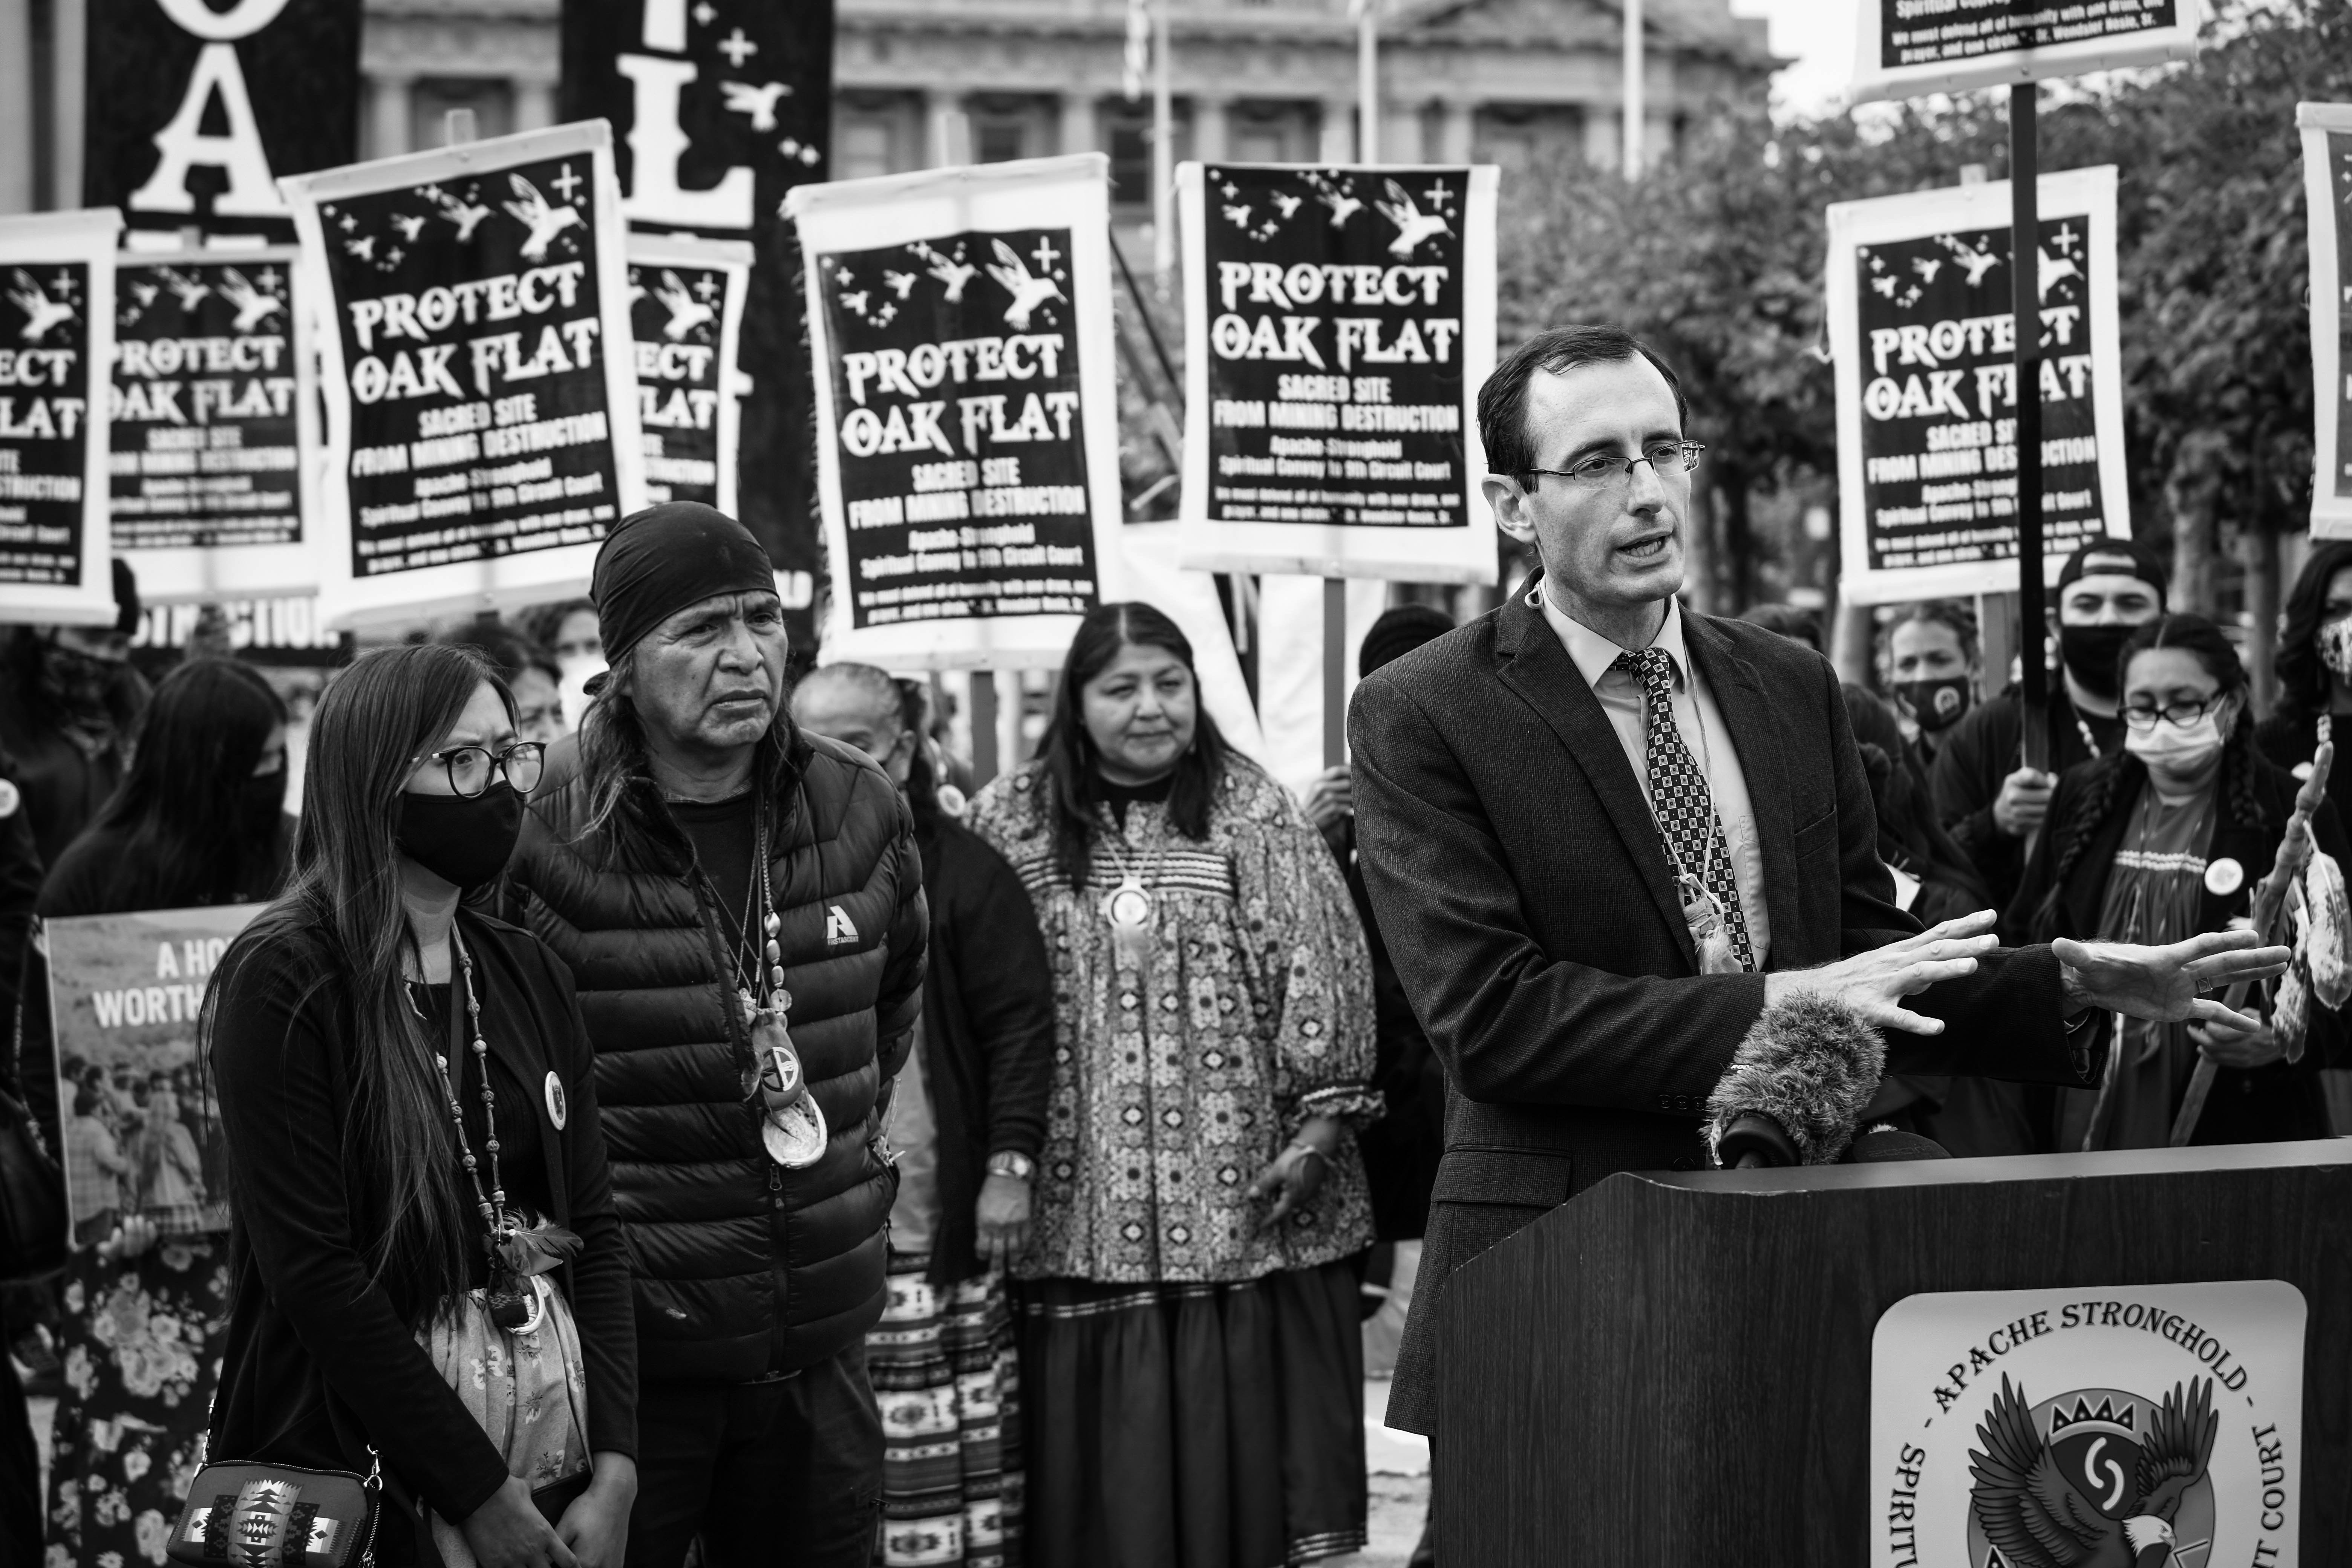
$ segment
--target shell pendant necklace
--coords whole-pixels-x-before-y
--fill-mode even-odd
[[[1150,968],[1158,902],[1149,884],[1157,875],[1167,851],[1164,840],[1156,847],[1150,863],[1129,858],[1124,827],[1117,824],[1107,806],[1103,810],[1109,831],[1097,836],[1104,848],[1110,849],[1119,881],[1098,900],[1098,910],[1111,929],[1117,967],[1133,972]]]
[[[790,1035],[787,1016],[793,1003],[781,962],[781,924],[771,886],[765,814],[761,815],[755,838],[755,874],[761,910],[759,928],[761,946],[749,983],[739,985],[737,998],[751,1042],[753,1060],[745,1072],[744,1096],[761,1101],[761,1133],[764,1152],[780,1167],[799,1171],[817,1163],[828,1147],[829,1129],[823,1110],[809,1087],[802,1063]]]

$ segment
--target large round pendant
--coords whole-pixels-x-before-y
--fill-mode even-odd
[[[788,1169],[803,1169],[816,1163],[824,1153],[829,1138],[825,1120],[814,1094],[806,1093],[782,1110],[767,1111],[762,1120],[762,1142],[768,1155],[780,1165]]]
[[[1149,923],[1152,916],[1152,900],[1148,891],[1139,886],[1123,885],[1109,894],[1107,903],[1107,916],[1115,926],[1139,927]]]

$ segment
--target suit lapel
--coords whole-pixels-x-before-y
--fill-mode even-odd
[[[1682,617],[1685,644],[1732,740],[1746,784],[1761,858],[1767,912],[1772,931],[1796,936],[1799,913],[1790,902],[1796,892],[1794,849],[1784,731],[1775,724],[1752,666],[1738,657],[1707,616],[1685,612]]]
[[[1585,679],[1541,615],[1520,594],[1500,607],[1496,648],[1499,678],[1544,718],[1591,784],[1686,961],[1696,971],[1696,957],[1655,823],[1612,724]]]

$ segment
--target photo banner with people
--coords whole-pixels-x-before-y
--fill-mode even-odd
[[[756,256],[743,295],[740,362],[749,379],[740,407],[741,450],[759,454],[736,475],[737,514],[772,556],[795,644],[812,644],[820,525],[811,503],[816,489],[814,399],[796,245],[780,210],[789,189],[827,178],[835,48],[834,0],[762,5],[733,0],[562,0],[561,114],[567,121],[605,120],[613,128],[625,219],[639,234],[680,234],[750,243]]]
[[[352,163],[358,157],[361,0],[237,0],[219,7],[204,0],[89,0],[82,199],[89,205],[121,206],[136,244],[143,235],[174,247],[184,230],[292,241],[291,216],[276,180]]]
[[[0,622],[106,624],[115,620],[108,527],[109,403],[103,372],[113,353],[116,240],[122,220],[113,207],[0,218]]]
[[[1830,205],[1826,289],[1837,398],[1843,596],[1864,605],[2017,589],[2016,379],[2009,186],[2004,181]],[[2130,535],[2117,324],[2115,167],[2105,166],[2042,176],[2038,184],[2042,497],[2046,581],[2086,538]]]
[[[196,1236],[227,1229],[227,1189],[217,1105],[199,1051],[198,1023],[207,984],[226,949],[263,906],[245,904],[53,919],[43,923],[55,1047],[58,1123],[64,1143],[68,1204],[77,1247],[104,1241],[122,1218],[144,1217],[164,1237]]]
[[[1494,584],[1498,570],[1494,523],[1478,489],[1486,466],[1475,421],[1475,392],[1494,365],[1496,329],[1496,167],[1183,164],[1177,170],[1185,285],[1186,407],[1181,510],[1186,565],[1202,570]]]
[[[899,668],[983,668],[1058,665],[1085,612],[1118,594],[1120,497],[1108,247],[1108,159],[1090,153],[799,187],[786,201],[803,247],[812,355],[818,369],[819,479],[831,580],[824,656]]]
[[[740,327],[754,248],[747,243],[633,234],[627,238],[628,286],[648,502],[688,500],[737,516],[740,395],[748,381],[738,366]]]
[[[1926,96],[2195,58],[2203,9],[2200,0],[1852,0],[1857,6],[1855,64],[1851,102]]]
[[[563,126],[286,180],[318,304],[328,456],[319,516],[320,609],[331,628],[536,602],[584,591],[598,545],[614,522],[646,504],[625,243],[605,125]]]
[[[194,602],[227,595],[270,596],[311,593],[317,587],[316,486],[321,452],[309,300],[301,296],[298,249],[289,247],[123,256],[117,266],[110,516],[112,545],[137,572],[142,599],[153,603]]]
[[[2304,156],[2310,264],[2309,300],[2315,422],[2315,480],[2310,530],[2315,539],[2352,538],[2352,382],[2347,382],[2344,340],[2347,299],[2352,297],[2352,104],[2305,103],[2297,104],[2296,116]]]

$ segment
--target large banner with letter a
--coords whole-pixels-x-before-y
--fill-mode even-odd
[[[740,360],[750,378],[740,410],[740,449],[757,458],[740,466],[734,485],[739,515],[772,555],[797,644],[812,641],[814,576],[818,565],[810,378],[794,246],[779,212],[787,190],[824,177],[830,129],[834,20],[833,0],[761,5],[746,0],[563,0],[562,110],[566,120],[603,119],[612,124],[624,215],[633,232],[749,241],[756,252],[740,317]]]
[[[360,96],[361,0],[240,0],[220,6],[205,0],[89,0],[84,201],[121,206],[131,229],[253,235],[290,242],[293,227],[276,179],[353,162]]]

